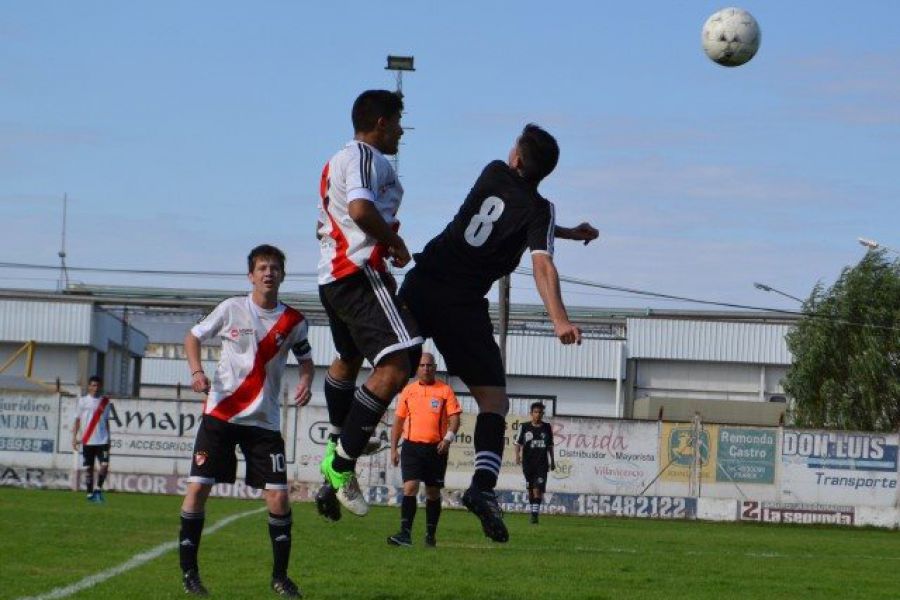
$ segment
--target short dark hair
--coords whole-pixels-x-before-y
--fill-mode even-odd
[[[543,411],[545,410],[545,406],[542,402],[538,401],[537,402],[533,402],[530,406],[530,410],[529,412],[533,411],[536,409]]]
[[[98,385],[102,385],[103,382],[101,377],[97,375],[94,375],[89,378],[88,383],[88,384],[95,383],[95,381]]]
[[[537,125],[529,123],[524,128],[517,142],[517,148],[522,164],[519,170],[525,179],[537,184],[554,170],[557,164],[559,156],[559,145],[553,136]]]
[[[358,96],[353,105],[351,117],[355,133],[366,132],[374,130],[379,118],[388,119],[403,111],[403,102],[401,96],[394,92],[386,90],[367,90]]]
[[[252,249],[248,257],[248,273],[252,273],[254,269],[256,260],[258,258],[265,258],[274,259],[280,263],[280,267],[284,272],[286,259],[284,253],[275,246],[267,244],[262,244]]]

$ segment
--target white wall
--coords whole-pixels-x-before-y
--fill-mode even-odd
[[[777,366],[740,363],[711,363],[687,361],[639,360],[636,364],[635,398],[647,396],[661,396],[684,398],[757,401],[766,400],[766,394],[777,394],[784,393],[779,383],[788,369],[784,366]]]

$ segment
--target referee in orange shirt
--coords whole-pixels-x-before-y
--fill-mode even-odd
[[[449,385],[435,378],[436,365],[434,356],[429,353],[422,353],[417,372],[417,381],[407,385],[399,395],[391,437],[391,459],[394,466],[401,464],[403,483],[403,498],[401,506],[401,527],[399,533],[389,536],[388,544],[400,546],[412,546],[411,531],[417,507],[417,498],[420,482],[425,482],[426,508],[426,528],[425,545],[433,548],[436,544],[436,531],[441,511],[441,489],[444,485],[450,444],[454,441],[460,424],[461,409],[456,397]],[[402,451],[398,453],[398,445],[402,434],[404,440]]]

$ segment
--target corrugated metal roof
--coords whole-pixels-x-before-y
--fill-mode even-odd
[[[792,327],[785,324],[711,322],[707,321],[629,318],[627,322],[627,345],[629,358],[662,359],[790,365],[793,357],[787,347],[785,337]]]
[[[620,369],[619,379],[624,368],[624,358],[617,363],[617,354],[624,344],[624,340],[596,339],[584,339],[580,345],[562,345],[555,336],[509,335],[507,339],[507,374],[514,375],[597,379],[616,379],[616,367]]]
[[[46,343],[89,346],[91,342],[91,333],[93,306],[87,303],[12,300],[0,299],[0,341],[23,341],[33,340]]]
[[[122,322],[110,313],[85,302],[59,301],[37,301],[0,299],[0,341],[22,342],[33,340],[41,343],[65,345],[90,346],[104,352],[108,349],[109,341],[121,344],[122,332]],[[129,344],[131,353],[138,356],[143,355],[147,342],[147,335],[132,327],[129,333]]]

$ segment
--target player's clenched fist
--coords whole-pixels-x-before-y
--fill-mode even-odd
[[[572,343],[581,344],[581,332],[578,327],[570,323],[555,325],[555,334],[560,341],[565,345],[574,344]]]
[[[191,386],[193,391],[199,393],[205,393],[209,391],[210,385],[210,380],[208,379],[203,371],[195,371],[192,376],[192,382]]]

